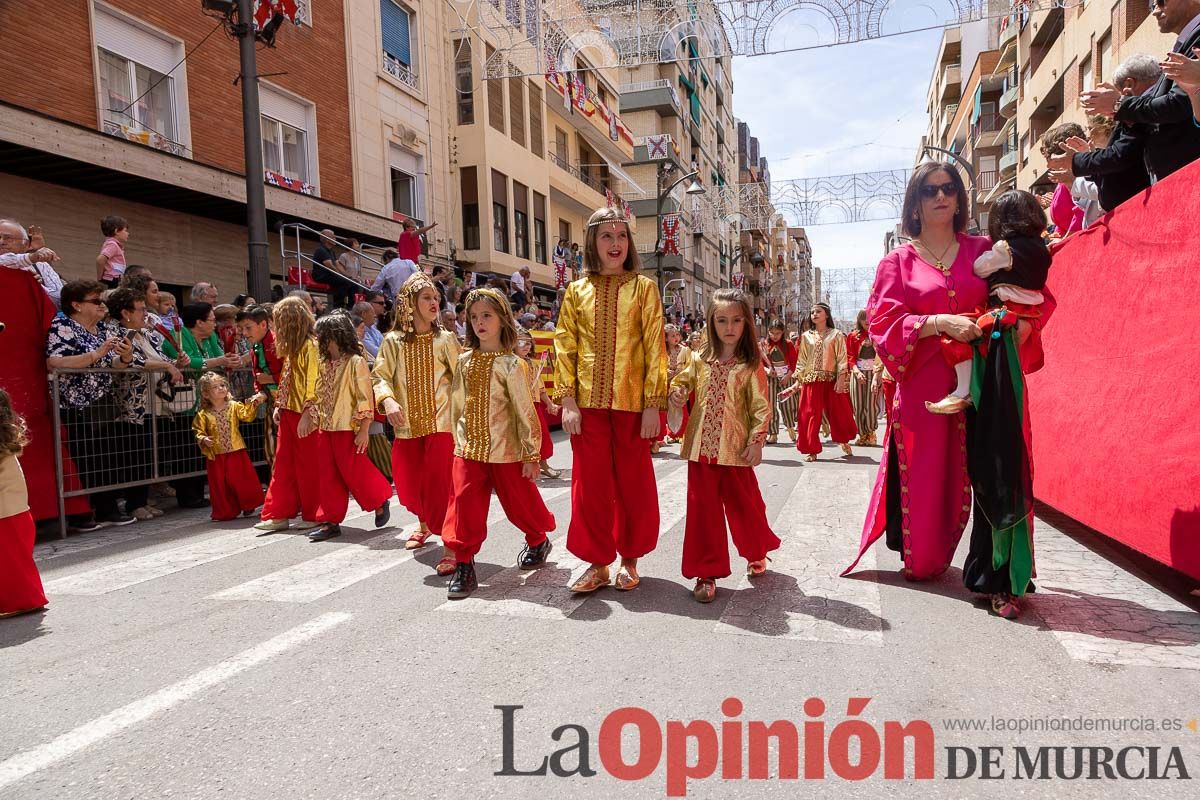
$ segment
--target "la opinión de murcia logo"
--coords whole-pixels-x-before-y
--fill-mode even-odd
[[[643,781],[663,769],[668,797],[686,797],[691,782],[718,777],[722,780],[823,780],[829,778],[857,781],[881,777],[885,780],[934,780],[936,743],[933,726],[926,720],[872,722],[861,718],[872,698],[848,698],[845,718],[832,725],[823,718],[827,709],[822,698],[808,698],[803,704],[804,720],[742,720],[743,701],[732,696],[721,703],[722,720],[661,720],[644,708],[629,706],[612,710],[602,719],[593,748],[591,731],[582,724],[564,724],[552,729],[550,753],[516,756],[517,716],[523,705],[494,705],[501,716],[502,764],[495,777],[595,777],[595,760],[607,775],[622,781]],[[1043,746],[989,747],[946,747],[946,779],[1091,780],[1191,779],[1179,747],[1136,746],[1116,748]]]

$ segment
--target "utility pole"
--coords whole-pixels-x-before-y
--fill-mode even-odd
[[[237,0],[238,23],[235,29],[239,40],[246,179],[246,203],[249,269],[248,292],[261,302],[269,301],[271,290],[270,279],[269,248],[267,237],[263,157],[262,150],[261,121],[256,60],[256,33],[253,19],[252,0]]]

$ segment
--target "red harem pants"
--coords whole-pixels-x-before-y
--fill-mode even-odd
[[[760,560],[780,546],[780,539],[770,530],[763,501],[753,468],[746,466],[732,466],[688,461],[687,509],[681,574],[686,578],[724,578],[731,574],[726,535],[726,521],[735,546],[740,556],[748,561]]]
[[[357,453],[354,444],[354,433],[350,431],[322,431],[318,432],[320,483],[320,501],[316,519],[322,523],[340,523],[345,520],[350,494],[364,511],[377,511],[392,495],[392,487],[370,460],[366,453]]]
[[[553,442],[551,438],[547,413],[543,403],[539,402],[534,403],[539,420],[541,431],[541,439],[540,460],[546,461],[553,456]]]
[[[453,496],[446,515],[443,538],[444,547],[453,552],[458,562],[472,562],[487,537],[487,518],[493,488],[509,521],[525,535],[526,544],[532,548],[546,541],[548,532],[556,527],[555,517],[548,510],[534,482],[522,477],[522,463],[490,463],[471,460],[455,456],[452,469]]]
[[[243,512],[253,511],[265,502],[259,478],[245,449],[217,455],[206,463],[212,509],[211,517],[215,522],[235,519]]]
[[[797,449],[802,453],[816,455],[822,450],[819,434],[823,414],[828,418],[833,442],[848,443],[857,436],[858,430],[854,418],[849,393],[836,393],[834,381],[815,381],[803,385],[800,395]]]
[[[36,531],[33,519],[28,510],[0,520],[0,614],[43,608],[48,603],[33,556]]]
[[[432,532],[438,536],[442,535],[445,517],[450,500],[454,443],[452,433],[439,432],[416,438],[408,439],[396,438],[392,445],[392,473],[399,502]]]
[[[301,415],[297,412],[285,409],[281,411],[275,462],[272,475],[261,515],[262,520],[290,519],[300,510],[305,521],[316,521],[320,498],[320,478],[317,467],[318,457],[318,435],[316,431],[303,438],[297,436],[297,427]]]
[[[567,538],[568,550],[583,561],[596,564],[611,564],[618,553],[625,558],[638,558],[652,551],[657,543],[660,522],[657,491],[649,440],[641,437],[641,413],[603,409],[581,409],[582,433],[572,437],[572,515]]]

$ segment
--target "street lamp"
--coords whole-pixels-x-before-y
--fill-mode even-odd
[[[657,197],[656,202],[656,280],[661,296],[663,291],[662,277],[663,273],[662,260],[663,252],[662,222],[664,202],[673,190],[687,180],[691,179],[692,183],[686,190],[686,194],[695,196],[706,193],[705,187],[695,179],[699,175],[699,170],[694,170],[680,177],[664,190],[663,184],[670,172],[674,171],[675,165],[669,161],[661,161],[657,169],[656,180]]]

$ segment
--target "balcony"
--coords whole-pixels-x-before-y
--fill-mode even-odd
[[[402,63],[385,51],[383,57],[384,68],[387,73],[401,82],[415,90],[419,90],[418,75],[411,67]]]
[[[983,114],[975,122],[972,127],[972,138],[975,149],[997,147],[1004,141],[1008,120],[999,114]]]
[[[662,161],[671,161],[679,167],[683,166],[678,143],[674,141],[674,137],[668,133],[664,133],[638,137],[635,140],[633,162],[638,163],[652,163]]]
[[[995,187],[999,180],[999,173],[996,169],[979,173],[976,179],[975,188],[977,196],[983,197]]]
[[[716,65],[714,87],[718,104],[725,104],[727,100],[726,76],[722,65],[718,62]]]
[[[959,99],[961,89],[961,64],[949,64],[943,70],[942,76],[941,97],[941,101],[950,101]]]
[[[635,83],[624,84],[619,87],[620,103],[620,112],[625,113],[646,110],[654,110],[663,115],[683,115],[683,109],[677,89],[670,80],[660,79]]]
[[[1007,44],[1016,40],[1021,28],[1020,24],[1019,15],[1014,13],[1000,19],[999,48],[1003,49]]]
[[[556,72],[545,75],[546,93],[546,106],[580,133],[597,153],[613,162],[626,163],[633,160],[634,150],[634,139],[631,131],[616,112],[605,103],[578,76],[566,77],[561,73]],[[555,92],[561,99],[569,93],[572,100],[571,108],[564,108],[564,103],[554,98]]]
[[[104,133],[119,138],[178,156],[188,157],[188,149],[182,144],[174,141],[154,131],[146,130],[136,123],[124,125],[105,119],[102,129]]]
[[[1004,178],[1015,174],[1019,155],[1016,150],[1012,150],[1002,155],[999,161],[999,175]]]
[[[957,114],[959,107],[959,103],[953,103],[944,107],[941,117],[941,122],[939,126],[939,139],[945,141],[949,135],[950,131],[950,127]]]
[[[999,110],[1000,114],[1008,118],[1013,118],[1016,114],[1019,97],[1019,86],[1015,82],[1001,94],[999,102]]]

